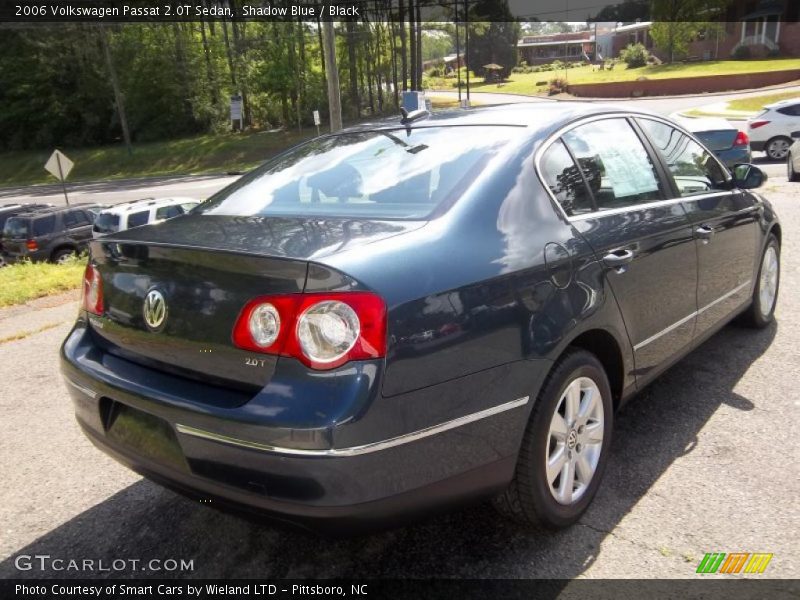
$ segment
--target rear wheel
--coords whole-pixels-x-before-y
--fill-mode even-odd
[[[794,168],[794,161],[793,157],[790,152],[787,156],[787,177],[790,182],[800,182],[800,173],[796,172]]]
[[[775,308],[779,289],[780,277],[780,248],[777,238],[771,234],[762,255],[758,276],[754,290],[751,305],[743,315],[744,319],[749,325],[759,328],[763,328],[767,326],[773,321]]]
[[[552,528],[566,527],[576,522],[590,504],[599,486],[607,461],[613,422],[613,408],[609,383],[602,365],[593,354],[582,350],[571,350],[556,365],[545,383],[533,409],[523,440],[514,477],[508,489],[493,501],[496,508],[504,515],[530,525]]]
[[[75,251],[69,248],[65,248],[56,251],[52,256],[52,262],[59,264],[65,264],[69,259],[75,255]]]
[[[765,151],[768,157],[773,160],[784,160],[788,155],[790,146],[792,145],[791,139],[780,136],[770,139],[765,145]]]

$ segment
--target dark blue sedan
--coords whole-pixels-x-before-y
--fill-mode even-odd
[[[575,522],[595,496],[607,463],[616,410],[667,368],[737,316],[760,328],[772,322],[778,292],[781,227],[769,203],[752,191],[766,176],[753,165],[739,165],[732,176],[691,134],[662,117],[598,105],[556,102],[404,116],[317,138],[292,149],[238,180],[183,217],[94,240],[85,277],[82,312],[62,348],[62,366],[80,425],[95,445],[137,471],[180,492],[224,506],[244,507],[316,528],[352,531],[467,501],[492,498],[503,513],[526,523],[562,528]]]

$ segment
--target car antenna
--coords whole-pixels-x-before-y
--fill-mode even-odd
[[[420,109],[413,111],[409,111],[404,107],[399,108],[402,116],[401,121],[402,124],[406,124],[411,123],[417,120],[429,117],[431,114],[428,110],[424,109]]]

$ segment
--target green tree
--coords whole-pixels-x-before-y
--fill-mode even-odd
[[[653,0],[651,15],[654,22],[650,32],[657,48],[662,50],[670,63],[687,55],[690,43],[696,39],[701,32],[719,31],[720,25],[717,19],[723,15],[725,9],[731,0]]]
[[[515,20],[509,9],[507,0],[478,0],[470,9],[470,21],[469,46],[467,54],[467,64],[472,71],[482,75],[484,65],[494,63],[503,67],[502,77],[507,77],[511,70],[517,64],[517,45],[520,34],[520,25]]]

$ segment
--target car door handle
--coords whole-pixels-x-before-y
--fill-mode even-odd
[[[701,239],[707,240],[711,239],[715,232],[714,228],[710,226],[706,225],[702,225],[695,230],[696,235]]]
[[[606,254],[603,258],[603,262],[607,267],[616,268],[626,265],[632,262],[636,254],[631,249],[626,249],[624,250],[619,250]]]

